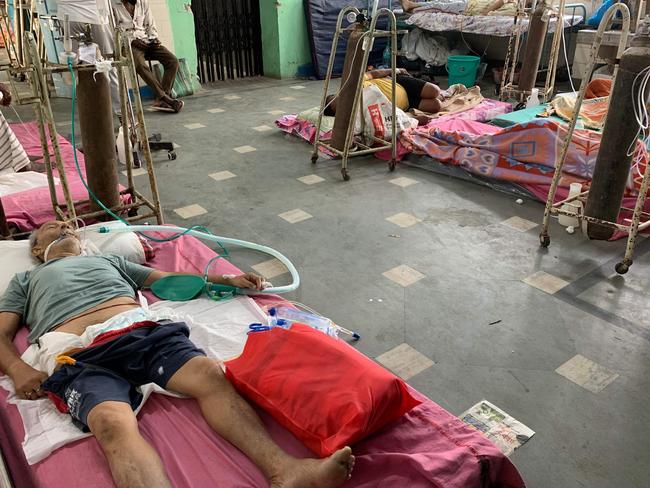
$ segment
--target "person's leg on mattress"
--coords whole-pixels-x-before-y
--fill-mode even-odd
[[[442,92],[438,86],[432,83],[414,77],[403,71],[397,77],[397,83],[403,87],[407,94],[409,101],[409,106],[420,111],[433,114],[439,112],[441,107],[441,103],[440,96]]]
[[[441,108],[441,102],[440,98],[441,90],[437,85],[427,82],[422,88],[420,96],[421,100],[417,108],[421,111],[434,114],[439,112]]]
[[[118,488],[133,488],[158,487],[163,488],[171,486],[166,474],[162,463],[157,453],[144,439],[140,434],[136,417],[130,404],[117,401],[108,401],[97,404],[89,413],[87,419],[88,426],[100,445],[108,461],[114,482]]]
[[[192,397],[197,400],[205,418],[209,424],[216,432],[243,452],[260,468],[273,487],[318,488],[337,487],[350,478],[355,462],[349,447],[339,450],[328,458],[319,460],[294,458],[287,454],[271,439],[261,421],[247,402],[239,395],[225,376],[219,364],[214,360],[199,356],[191,359],[174,374],[169,381],[166,388]]]

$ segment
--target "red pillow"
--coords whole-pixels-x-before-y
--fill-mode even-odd
[[[250,333],[243,353],[240,357],[226,362],[226,375],[240,393],[272,415],[279,423],[289,430],[318,456],[325,457],[346,445],[352,444],[368,436],[421,403],[410,395],[404,382],[343,342],[332,338],[305,325],[295,323],[290,330],[275,328],[270,331]]]

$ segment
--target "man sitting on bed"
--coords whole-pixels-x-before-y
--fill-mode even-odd
[[[404,69],[397,69],[395,98],[397,107],[406,112],[411,108],[432,114],[439,112],[441,108],[441,97],[443,93],[437,85],[419,79],[412,76]],[[391,100],[392,90],[391,69],[386,69],[368,71],[364,75],[364,86],[373,85],[377,86],[386,97]],[[337,102],[335,95],[329,95],[326,100],[326,108],[323,115],[335,117]]]
[[[134,386],[154,382],[163,388],[196,398],[208,424],[220,435],[242,451],[261,469],[273,487],[337,487],[351,476],[354,460],[349,446],[322,460],[293,458],[283,451],[267,434],[259,418],[228,382],[217,361],[210,359],[188,339],[189,331],[185,324],[166,321],[125,324],[110,333],[111,337],[77,352],[66,352],[76,360],[57,369],[50,377],[22,361],[12,341],[22,322],[30,325],[30,342],[37,342],[46,333],[60,332],[79,336],[119,314],[131,313],[140,306],[135,299],[136,289],[149,286],[157,280],[170,274],[127,262],[124,258],[113,256],[81,256],[81,243],[73,229],[65,223],[52,220],[33,233],[31,240],[32,252],[42,263],[30,272],[16,274],[0,302],[0,369],[9,375],[20,398],[34,400],[46,394],[59,399],[77,425],[93,433],[107,457],[117,487],[168,487],[170,484],[159,456],[140,434],[133,410],[139,395]],[[235,277],[211,276],[211,281],[243,288],[260,289],[262,278],[252,273]],[[107,364],[108,355],[122,359]]]

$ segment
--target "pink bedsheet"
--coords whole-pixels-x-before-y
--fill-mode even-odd
[[[474,121],[483,122],[488,121],[498,116],[512,111],[512,105],[508,103],[489,99],[485,99],[482,103],[470,110],[454,114],[443,116],[433,120],[421,129],[426,129],[436,127],[451,127],[446,124],[455,122],[466,121]],[[300,137],[312,145],[315,139],[316,127],[312,122],[299,118],[293,115],[286,115],[276,120],[276,126],[281,130],[287,133]],[[398,148],[397,152],[399,161],[412,150],[405,146],[398,139]],[[383,160],[387,160],[391,159],[391,151],[383,151],[376,154],[376,157]],[[321,131],[321,140],[329,140],[331,137],[331,131]],[[456,129],[444,129],[447,130],[462,130],[461,125]]]
[[[22,231],[26,231],[36,228],[45,222],[55,218],[48,187],[41,187],[6,196],[1,199],[5,210],[7,221]],[[72,146],[66,139],[59,135],[58,139],[62,158],[72,197],[74,201],[88,199],[88,193],[78,175],[74,162],[74,151]],[[13,130],[30,158],[38,157],[42,159],[42,150],[36,121],[23,124],[10,124]],[[82,153],[77,152],[79,163],[85,178],[85,161]],[[57,192],[59,204],[65,202],[61,186],[57,185]],[[44,166],[41,159],[41,163],[34,163],[38,172],[45,172]],[[55,177],[59,174],[55,171]],[[50,146],[50,153],[53,152]]]
[[[524,482],[510,461],[490,441],[430,400],[415,392],[425,402],[399,420],[353,447],[357,460],[354,477],[344,486],[374,488],[380,487],[497,488],[524,488]],[[175,487],[264,487],[266,483],[260,471],[240,452],[211,431],[202,418],[194,400],[153,395],[138,416],[141,433],[160,454]],[[113,486],[107,464],[94,438],[87,438],[59,449],[48,458],[34,466],[27,466],[20,446],[24,433],[19,415],[15,406],[6,404],[6,392],[0,391],[0,444],[17,487],[60,488],[79,486],[86,488]],[[184,237],[172,243],[156,244],[157,256],[150,264],[158,269],[192,272],[200,271],[214,253],[194,238]],[[259,412],[272,437],[291,454],[302,457],[311,456],[310,452],[288,432],[267,415]],[[215,265],[217,272],[226,273],[237,272],[237,268],[220,259]],[[22,329],[16,341],[21,350],[26,346],[26,330]]]
[[[402,134],[403,144],[417,153],[423,153],[441,162],[462,167],[467,172],[517,184],[529,191],[534,197],[543,202],[547,199],[554,168],[554,164],[566,132],[563,125],[550,119],[537,119],[530,122],[502,128],[477,122],[456,121],[431,128],[418,128]],[[596,131],[578,130],[574,136],[555,197],[556,203],[568,197],[568,186],[573,182],[581,182],[585,189],[590,185],[602,134]],[[640,185],[639,171],[643,171],[647,163],[646,159],[631,169],[628,187],[622,205],[628,208],[634,208],[636,201],[636,192]],[[632,217],[631,212],[622,211],[619,217],[619,224]],[[618,239],[627,235],[617,231],[611,239]],[[650,213],[650,199],[646,204],[645,210]]]

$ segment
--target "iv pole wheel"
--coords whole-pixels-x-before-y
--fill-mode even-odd
[[[312,164],[316,164],[318,160],[318,154],[312,154],[311,158],[311,162]]]
[[[545,248],[549,247],[550,243],[550,236],[547,234],[540,234],[539,238],[540,240],[540,246],[544,248]]]
[[[348,181],[350,180],[350,176],[348,171],[347,168],[342,168],[341,171],[341,175],[342,173],[343,180]]]
[[[622,262],[620,262],[615,265],[615,270],[618,274],[622,275],[627,273],[629,269],[629,268],[632,263],[625,260]]]
[[[395,160],[391,160],[389,163],[389,171],[391,172],[395,171],[397,163]]]
[[[177,159],[177,155],[176,152],[172,151],[171,151],[169,152],[168,152],[167,156],[169,160],[175,160]]]

